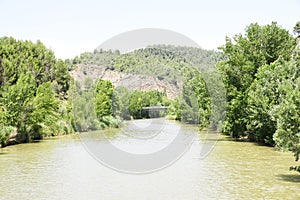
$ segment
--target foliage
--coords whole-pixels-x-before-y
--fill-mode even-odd
[[[28,142],[34,139],[40,139],[47,134],[44,130],[51,130],[51,134],[58,134],[57,126],[59,121],[64,123],[66,130],[70,125],[67,120],[68,113],[62,113],[66,110],[64,102],[68,100],[68,92],[71,79],[66,66],[62,61],[56,60],[53,52],[49,50],[39,41],[35,43],[28,41],[18,41],[10,37],[4,37],[0,39],[0,92],[0,105],[1,113],[0,118],[1,124],[7,127],[15,127],[17,132],[17,142]],[[65,133],[63,131],[58,133]]]
[[[211,109],[211,101],[209,93],[205,82],[198,71],[194,69],[190,69],[186,74],[186,81],[184,81],[183,89],[182,94],[181,101],[179,101],[179,106],[181,110],[181,114],[180,118],[182,122],[197,124],[199,124],[201,128],[209,126],[209,121]]]
[[[132,91],[130,91],[127,89],[123,87],[116,87],[113,96],[115,97],[113,100],[113,114],[114,116],[118,116],[122,119],[126,120],[130,120],[131,118],[129,110],[129,103]]]
[[[21,75],[16,84],[8,88],[7,92],[3,94],[3,99],[5,114],[5,124],[16,127],[18,131],[20,140],[21,142],[28,141],[35,139],[39,139],[42,137],[41,132],[42,125],[47,126],[51,126],[56,120],[56,114],[58,107],[58,102],[52,90],[49,82],[43,83],[36,89],[35,81],[29,72]]]
[[[183,60],[189,63],[191,63],[192,67],[195,68],[201,72],[205,72],[210,71],[210,70],[215,68],[216,63],[222,60],[223,60],[223,56],[221,52],[219,52],[212,50],[205,50],[200,48],[194,47],[175,46],[171,45],[153,45],[152,48],[157,48],[166,51],[172,52],[175,58],[176,57],[183,58]]]
[[[120,52],[117,50],[113,52],[112,50],[105,51],[101,49],[95,49],[94,52],[87,52],[81,53],[79,57],[77,56],[73,59],[66,59],[65,62],[67,64],[68,68],[70,71],[76,68],[77,64],[91,64],[96,65],[109,67],[109,68],[113,69],[112,65],[111,65],[114,60],[120,55]]]
[[[81,132],[100,129],[100,125],[98,119],[97,119],[94,107],[94,85],[88,88],[82,88],[81,84],[80,83],[76,81],[71,90],[72,90],[71,96],[72,100],[72,110],[74,122],[74,129],[79,132]]]
[[[114,87],[111,82],[106,80],[98,79],[96,83],[95,94],[94,104],[95,108],[96,115],[99,121],[100,120],[101,121],[104,116],[111,116],[112,114],[112,104],[113,98],[112,100],[113,95]]]
[[[300,64],[299,60],[296,61],[292,61],[286,64],[287,72],[284,80],[279,86],[279,91],[282,96],[278,106],[274,107],[272,114],[276,121],[276,130],[273,136],[274,141],[276,142],[276,146],[281,149],[293,151],[294,155],[297,162],[299,160],[300,150],[300,92],[300,72],[299,70]]]
[[[65,65],[63,61],[59,60],[53,65],[52,80],[53,80],[51,84],[54,91],[58,94],[60,99],[62,100],[66,100],[68,97],[68,93],[67,93],[69,90],[71,81],[71,77],[68,72],[67,66]]]
[[[276,130],[276,124],[277,122],[273,115],[273,111],[275,107],[279,105],[288,94],[287,91],[282,89],[283,84],[285,84],[288,77],[292,81],[291,75],[296,73],[294,66],[285,63],[285,61],[281,59],[269,65],[264,65],[259,69],[255,80],[249,89],[248,98],[248,105],[247,109],[248,119],[248,123],[247,127],[248,135],[253,141],[274,145],[273,136]]]
[[[111,64],[114,66],[114,70],[124,72],[138,74],[142,74],[146,75],[155,76],[161,80],[165,80],[176,85],[179,84],[178,81],[182,75],[180,72],[182,68],[187,67],[188,63],[183,60],[185,59],[175,56],[172,52],[163,50],[156,48],[146,48],[144,49],[139,49],[129,53],[120,56]]]
[[[246,28],[246,33],[244,36],[240,34],[233,37],[233,40],[227,37],[226,40],[226,44],[220,48],[223,52],[226,60],[219,63],[218,67],[222,74],[224,83],[227,91],[227,100],[228,104],[227,107],[226,120],[224,124],[223,132],[230,134],[234,137],[248,135],[247,130],[247,126],[248,116],[244,109],[247,108],[248,100],[248,91],[250,86],[254,80],[257,72],[260,67],[265,65],[269,65],[275,61],[280,57],[287,62],[290,58],[290,55],[295,44],[295,40],[287,31],[283,29],[274,22],[272,24],[264,26],[260,26],[256,23],[251,25]],[[271,139],[262,137],[264,139]]]
[[[4,147],[6,146],[9,139],[10,134],[13,132],[14,128],[11,126],[1,126],[0,129],[0,147]]]
[[[150,118],[156,117],[160,117],[164,114],[163,113],[152,111],[147,111],[143,109],[145,107],[162,105],[163,107],[163,97],[166,95],[162,93],[154,90],[152,91],[142,91],[136,90],[132,92],[131,93],[129,101],[128,110],[131,116],[135,119],[147,118],[152,117]]]
[[[121,118],[117,116],[118,117],[109,116],[105,116],[103,117],[102,118],[101,124],[102,123],[103,123],[102,128],[107,128],[105,127],[114,128],[118,128],[120,127],[122,123],[122,119]]]
[[[72,102],[73,108],[74,124],[75,130],[79,132],[83,132],[93,130],[98,130],[103,129],[107,127],[120,127],[122,120],[118,116],[114,115],[113,111],[114,95],[114,87],[110,81],[99,79],[94,83],[90,78],[86,78],[83,87],[77,80],[72,89]]]

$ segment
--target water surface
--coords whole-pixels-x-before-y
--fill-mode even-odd
[[[272,148],[261,146],[251,143],[229,141],[226,137],[221,136],[211,152],[205,159],[199,159],[203,144],[214,140],[205,140],[205,136],[202,132],[193,142],[191,146],[185,154],[171,166],[153,173],[139,175],[135,175],[117,172],[99,163],[86,149],[78,135],[67,136],[49,139],[34,143],[17,145],[0,149],[0,199],[300,199],[300,177],[297,173],[288,171],[289,166],[300,164],[294,161],[291,153],[285,153],[276,151]],[[123,130],[131,126],[140,127],[137,133],[124,134],[121,130],[111,130],[89,133],[91,135],[103,135],[116,144],[128,151],[145,153],[151,151],[150,145],[158,149],[171,140],[176,136],[169,133],[164,135],[154,135],[149,142],[134,137],[145,137],[152,131],[144,127],[144,120],[127,123]],[[173,134],[186,134],[192,131],[197,132],[197,128],[189,126],[184,126],[174,122],[167,122],[166,127],[171,129],[180,128],[181,132]]]

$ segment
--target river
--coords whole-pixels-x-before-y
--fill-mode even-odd
[[[147,119],[129,122],[119,130],[109,130],[87,133],[83,133],[84,137],[92,136],[99,145],[105,140],[130,153],[151,153],[151,146],[158,151],[169,144],[179,134],[196,134],[187,150],[170,164],[149,173],[136,174],[120,172],[122,169],[113,170],[109,165],[103,165],[84,142],[82,135],[72,135],[48,139],[35,143],[15,145],[0,149],[0,199],[118,199],[234,199],[300,199],[300,175],[295,172],[289,172],[288,167],[299,163],[295,162],[291,153],[277,151],[273,148],[258,145],[253,143],[235,142],[224,136],[214,133],[217,138],[212,139],[207,137],[207,133],[198,133],[196,127],[184,125],[169,121],[164,121],[164,131],[147,138],[147,134],[152,133],[155,126],[147,126]],[[201,152],[206,144],[213,148],[207,156],[201,157]],[[137,140],[135,137],[145,137]]]

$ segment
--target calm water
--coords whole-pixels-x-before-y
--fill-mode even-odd
[[[205,159],[198,159],[204,143],[215,143],[213,139],[207,140],[204,133],[198,135],[188,150],[178,161],[166,168],[153,173],[138,175],[126,174],[115,171],[100,164],[86,149],[78,135],[68,136],[45,140],[41,142],[11,146],[0,150],[0,199],[300,199],[300,176],[295,172],[288,171],[289,166],[299,164],[293,161],[292,153],[284,153],[276,151],[272,148],[265,147],[250,143],[228,141],[226,137],[221,136],[211,152]],[[112,142],[127,151],[148,153],[152,150],[148,147],[158,148],[162,147],[175,137],[171,131],[159,136],[153,135],[149,144],[144,140],[138,140],[134,137],[147,137],[147,133],[151,132],[151,127],[144,126],[145,120],[130,122],[123,130],[131,126],[131,134],[125,134],[120,130],[111,130],[86,134],[88,135],[109,137]],[[172,130],[177,127],[182,131],[178,134],[189,134],[197,131],[195,127],[185,126],[172,122],[167,122],[165,128]],[[135,133],[133,126],[139,129]],[[99,145],[103,141],[99,140]]]

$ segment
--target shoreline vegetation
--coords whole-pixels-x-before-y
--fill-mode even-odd
[[[0,37],[0,146],[30,142],[53,136],[111,128],[118,128],[124,120],[150,118],[166,116],[171,119],[190,124],[197,124],[200,130],[208,127],[228,135],[238,141],[250,141],[284,150],[292,151],[297,162],[300,154],[300,45],[300,22],[295,23],[294,36],[274,22],[272,23],[264,26],[254,23],[246,27],[244,34],[237,34],[231,38],[226,37],[225,44],[218,49],[221,51],[212,51],[191,47],[179,47],[168,45],[155,45],[123,54],[118,51],[96,49],[92,52],[86,52],[72,59],[61,60],[55,58],[54,53],[50,50],[40,41],[35,42],[18,40],[11,37]],[[131,82],[125,87],[111,80],[98,76],[88,77],[89,74],[100,74],[104,72],[109,76],[118,76],[118,81],[124,83],[123,76],[133,74]],[[142,108],[150,106],[163,106],[168,107],[167,111],[148,111]],[[140,86],[143,81],[150,85],[151,81],[158,85],[136,89],[136,85]],[[292,168],[300,173],[300,167]]]

